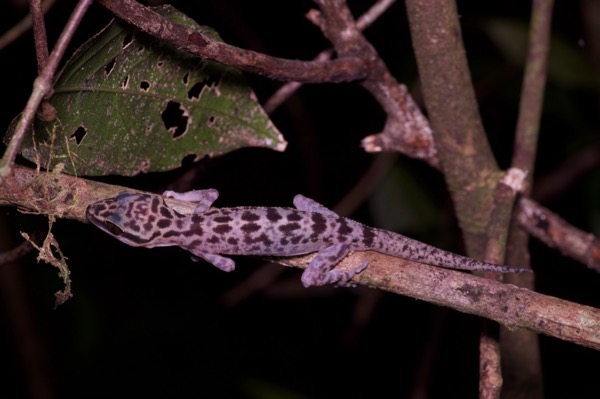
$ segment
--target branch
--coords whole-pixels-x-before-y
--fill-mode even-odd
[[[332,43],[338,56],[354,57],[359,55],[369,60],[370,68],[365,79],[360,82],[361,86],[370,92],[386,113],[386,122],[383,131],[376,135],[372,135],[365,138],[362,144],[367,152],[377,152],[395,150],[425,161],[434,166],[440,166],[433,140],[432,132],[428,122],[408,92],[405,86],[398,83],[394,78],[375,50],[362,34],[354,21],[344,0],[314,0],[320,7],[322,15],[317,11],[311,12],[311,19],[320,27],[324,34]]]
[[[512,167],[527,172],[526,183],[522,192],[526,194],[530,194],[536,155],[544,93],[550,42],[553,0],[533,0],[532,6],[528,48],[515,137]],[[543,398],[543,381],[538,337],[526,331],[510,331],[502,328],[501,333],[503,345],[502,351],[506,380],[503,392],[506,397]],[[523,267],[529,267],[528,237],[514,220],[509,235],[510,239],[508,257],[513,264]],[[534,289],[533,280],[515,276],[509,276],[506,281],[524,288]],[[515,212],[520,216],[524,212]]]
[[[48,45],[44,19],[44,12],[42,7],[41,0],[31,0],[30,5],[30,11],[32,20],[36,54],[38,66],[38,74],[41,74],[46,65],[48,54]]]
[[[435,146],[441,159],[442,169],[454,203],[458,219],[464,235],[468,254],[480,259],[483,255],[486,237],[485,232],[492,207],[492,194],[496,183],[501,176],[488,143],[480,117],[461,36],[461,29],[454,0],[408,0],[406,4],[412,40],[425,102],[434,135]]]
[[[32,18],[31,14],[29,14],[10,29],[0,36],[0,50],[4,48],[21,36],[24,33],[32,27]],[[43,2],[42,7],[42,13],[47,13],[50,8],[55,4],[56,0],[48,0]]]
[[[290,80],[308,83],[341,82],[358,80],[365,76],[369,67],[368,63],[361,57],[344,58],[331,61],[303,61],[291,60],[274,57],[248,50],[241,49],[222,42],[214,41],[197,30],[191,30],[175,23],[132,0],[99,0],[98,2],[117,16],[144,32],[189,53],[248,72],[277,80]]]
[[[10,174],[17,154],[27,131],[33,121],[36,112],[41,102],[52,91],[52,82],[60,61],[76,29],[84,15],[93,0],[80,0],[76,6],[68,21],[47,61],[47,63],[42,72],[34,82],[34,88],[18,123],[15,129],[14,134],[0,162],[0,184]]]
[[[265,111],[270,114],[303,85],[298,82],[288,82],[276,91],[263,105]],[[377,0],[377,2],[366,11],[356,22],[356,26],[361,32],[369,26],[393,4],[397,0]],[[325,49],[312,60],[319,61],[326,61],[332,58],[333,54],[332,49]]]
[[[535,292],[461,272],[439,268],[367,251],[354,253],[343,260],[338,267],[347,268],[356,267],[368,260],[371,266],[358,276],[358,283],[423,300],[435,304],[494,320],[512,328],[523,328],[600,350],[600,310],[540,294]],[[5,179],[5,185],[0,192],[0,205],[16,206],[23,211],[43,213],[60,217],[85,221],[85,212],[87,205],[98,200],[115,195],[124,190],[134,191],[126,188],[55,173],[40,172],[16,165],[13,174]],[[306,268],[313,256],[277,258],[275,262],[289,266]],[[193,212],[193,204],[167,199],[168,204]]]

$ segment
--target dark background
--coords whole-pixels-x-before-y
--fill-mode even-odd
[[[190,397],[305,398],[382,396],[411,397],[422,391],[428,398],[477,397],[479,318],[410,299],[369,289],[302,288],[299,271],[236,256],[237,270],[226,274],[205,263],[192,263],[187,253],[177,248],[131,249],[89,225],[60,219],[52,229],[71,268],[74,297],[54,311],[54,292],[63,288],[54,268],[28,255],[20,264],[1,268],[0,353],[0,398]],[[219,188],[219,206],[246,205],[290,206],[294,194],[303,193],[331,207],[349,191],[376,158],[360,150],[360,139],[381,129],[385,115],[365,91],[352,84],[306,85],[271,117],[290,144],[285,153],[249,148],[193,164],[172,172],[100,180],[158,192],[168,187]],[[557,1],[552,35],[555,45],[547,89],[536,170],[535,198],[576,226],[597,235],[600,231],[598,152],[587,155],[591,164],[564,182],[557,173],[572,170],[590,149],[598,148],[598,67],[591,42],[597,40],[585,24],[586,1]],[[523,44],[518,33],[526,34],[530,4],[520,1],[458,3],[463,35],[487,133],[501,167],[509,166],[523,65],[508,53]],[[442,176],[423,163],[400,156],[365,204],[352,217],[363,222],[392,229],[437,246],[461,253],[462,243]],[[317,29],[303,17],[314,4],[309,1],[229,1],[174,2],[170,3],[199,22],[214,27],[228,43],[290,59],[310,59],[328,44]],[[597,374],[600,357],[596,351],[544,336],[540,337],[546,398],[598,398]],[[532,239],[531,252],[539,292],[599,308],[599,275]],[[419,99],[417,76],[404,7],[401,1],[365,32],[398,80],[407,84]],[[0,68],[4,92],[0,122],[4,130],[25,105],[37,70],[30,32],[0,52]],[[7,248],[21,241],[18,233],[47,225],[46,219],[3,208],[1,240]],[[107,23],[111,15],[95,4],[77,34],[75,48]],[[60,0],[47,16],[50,40],[53,44],[75,2]],[[24,16],[24,8],[3,1],[0,22],[3,32]],[[281,84],[248,75],[260,101],[264,101]],[[513,33],[502,43],[488,32],[497,24]],[[258,271],[279,275],[263,283],[248,279]],[[350,1],[356,16],[372,2]],[[248,295],[238,295],[241,287],[250,287]]]

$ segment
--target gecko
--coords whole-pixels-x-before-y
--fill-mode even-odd
[[[300,278],[304,287],[332,284],[343,286],[352,285],[348,282],[367,267],[368,261],[351,270],[336,270],[336,265],[352,251],[373,251],[439,267],[462,270],[481,270],[505,273],[512,272],[529,272],[531,270],[484,262],[449,252],[393,232],[371,227],[341,216],[312,199],[298,194],[293,200],[295,208],[275,207],[235,207],[217,208],[211,207],[220,194],[215,188],[178,193],[170,190],[163,193],[165,197],[192,203],[195,207],[193,213],[186,214],[167,205],[162,195],[123,191],[115,197],[104,199],[93,203],[87,207],[86,214],[87,220],[102,230],[128,245],[149,248],[165,246],[177,246],[227,272],[234,270],[235,264],[233,260],[223,255],[288,256],[316,253]]]

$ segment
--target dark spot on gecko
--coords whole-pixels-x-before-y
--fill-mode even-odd
[[[181,219],[176,219],[175,222],[177,228],[179,229],[183,229],[184,225],[184,221]]]
[[[203,243],[199,240],[194,240],[186,244],[185,249],[186,249],[192,252],[195,248],[200,247],[202,244]],[[197,259],[195,254],[191,257],[194,259]]]
[[[263,242],[265,246],[270,247],[273,245],[273,241],[270,240],[267,235],[263,233],[257,239],[257,241],[261,241]]]
[[[156,216],[152,215],[151,214],[148,218],[148,220],[151,224],[152,223],[156,220]]]
[[[172,219],[173,217],[172,213],[170,212],[168,208],[164,207],[160,207],[160,213],[163,217],[167,218]]]
[[[326,229],[327,228],[326,221],[325,217],[321,214],[317,213],[313,213],[312,216],[313,225],[312,226],[313,234],[312,232],[311,237],[317,237],[323,233]]]
[[[144,224],[143,223],[143,227],[145,231],[148,231],[152,230],[153,226],[153,224],[148,222]]]
[[[151,207],[151,211],[156,214],[158,212],[158,208],[160,201],[158,197],[154,197],[152,200]]]
[[[367,247],[371,247],[373,244],[375,235],[373,229],[367,226],[363,226],[362,230],[362,234],[363,238],[362,239],[362,243]]]
[[[347,219],[340,217],[339,220],[338,234],[345,236],[346,236],[352,233],[353,229],[348,225],[348,223]]]
[[[254,222],[259,220],[260,218],[260,216],[250,211],[244,211],[241,216],[241,220],[250,222]]]
[[[293,211],[287,215],[286,216],[287,220],[290,221],[298,221],[302,220],[303,217],[302,216],[299,212]]]
[[[125,238],[130,242],[132,242],[136,244],[145,244],[150,242],[159,236],[160,236],[160,232],[156,231],[148,238],[147,239],[140,236],[136,234],[124,233],[120,236],[124,238]]]
[[[177,237],[181,235],[181,233],[177,231],[173,230],[166,231],[163,235],[164,238],[175,237]]]
[[[285,237],[284,237],[280,239],[280,245],[284,246],[288,245],[289,242],[287,238]]]
[[[172,223],[171,220],[167,219],[162,219],[157,222],[157,227],[161,228],[166,228],[170,226],[171,226]]]
[[[131,218],[132,216],[133,209],[135,205],[135,203],[131,202],[126,205],[128,205],[127,209],[125,213],[126,217]]]
[[[297,230],[301,228],[300,224],[296,223],[287,223],[289,224],[282,225],[278,227],[278,231],[279,230],[284,233],[289,234],[296,230]]]
[[[229,216],[219,216],[214,218],[214,221],[218,223],[227,223],[232,221],[233,219]]]
[[[296,235],[297,236],[293,236],[290,240],[291,243],[294,244],[298,244],[302,238],[302,236]]]
[[[197,224],[199,224],[203,222],[204,221],[204,217],[198,214],[193,214],[192,216],[191,214],[191,219],[192,223]]]
[[[256,232],[257,231],[261,229],[261,226],[255,223],[245,223],[247,224],[243,224],[240,228],[243,232],[248,233]]]
[[[182,232],[185,237],[203,236],[204,232],[202,227],[200,224],[192,223],[189,227],[189,228]]]
[[[136,223],[134,221],[130,221],[130,222],[124,224],[125,227],[127,227],[132,230],[136,232],[140,232],[141,230],[140,226]]]
[[[274,208],[267,208],[266,216],[268,220],[272,222],[276,222],[283,218],[282,217],[279,212],[279,211]]]
[[[239,241],[239,239],[238,238],[230,237],[227,239],[227,243],[231,245],[237,245]]]
[[[231,231],[232,229],[232,227],[226,224],[220,224],[213,228],[213,231],[218,234],[225,234]]]
[[[267,235],[263,233],[259,236],[253,239],[250,235],[246,235],[244,238],[244,243],[249,245],[261,242],[264,244],[263,248],[265,247],[270,248],[273,244],[273,242],[269,239]]]
[[[220,242],[220,237],[214,235],[210,237],[207,241],[207,242],[211,243],[216,244]]]

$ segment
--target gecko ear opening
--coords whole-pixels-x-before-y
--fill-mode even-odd
[[[107,221],[106,220],[104,224],[106,228],[111,234],[112,234],[116,236],[121,235],[123,232],[123,230],[118,226],[111,222]]]

